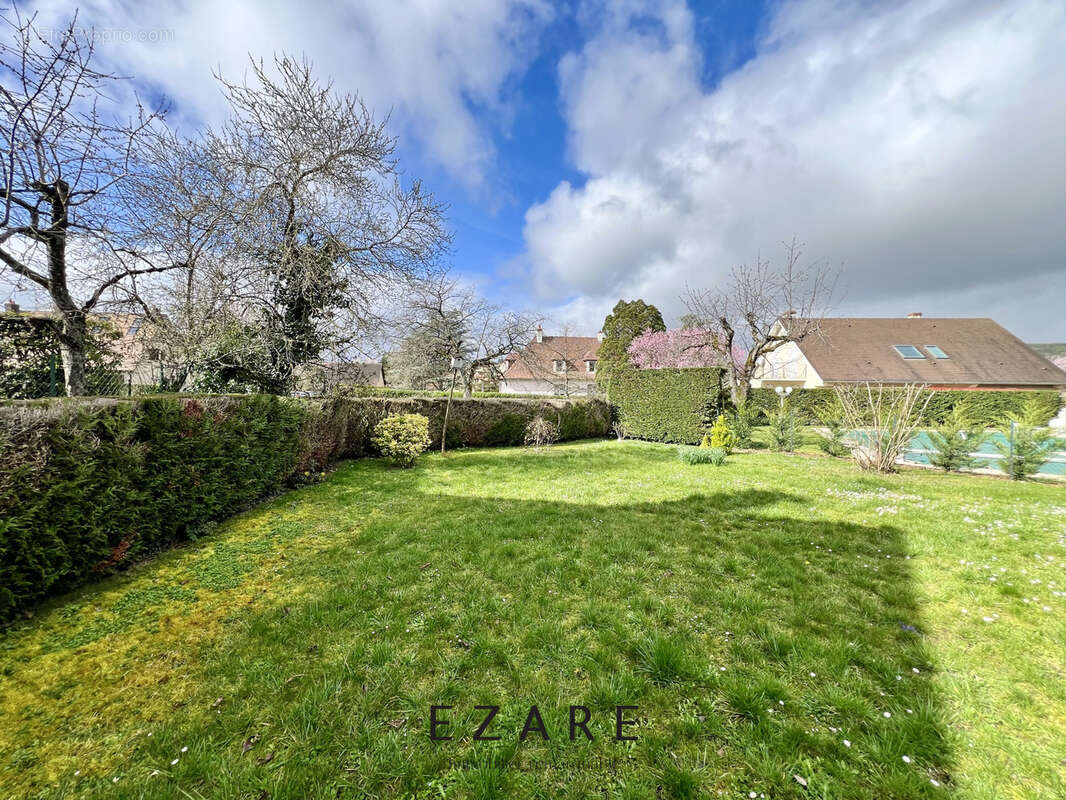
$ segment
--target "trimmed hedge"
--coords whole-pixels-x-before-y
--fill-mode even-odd
[[[21,608],[126,565],[137,557],[206,533],[214,523],[293,482],[300,482],[338,458],[370,454],[370,439],[376,422],[388,415],[417,413],[429,418],[430,435],[438,447],[445,400],[438,398],[338,398],[312,401],[263,396],[156,396],[119,400],[60,400],[19,402],[0,406],[0,621],[9,619]],[[521,444],[526,422],[539,415],[556,423],[563,439],[605,436],[611,420],[606,404],[596,400],[453,399],[449,422],[449,439],[464,445]]]
[[[697,445],[721,411],[731,409],[724,372],[717,368],[683,368],[652,370],[626,370],[613,376],[610,398],[614,411],[627,436],[654,441]],[[1062,399],[1057,391],[959,390],[934,390],[925,414],[925,424],[932,426],[941,425],[957,406],[964,406],[978,426],[993,427],[1006,415],[1020,415],[1033,397],[1039,405],[1044,424],[1054,417],[1062,406]],[[839,402],[833,388],[795,389],[787,400],[802,425],[820,425],[823,414],[839,410]],[[757,424],[766,424],[770,413],[780,408],[780,398],[771,388],[752,389],[748,398],[749,407],[757,411]]]
[[[616,371],[612,378],[611,401],[619,423],[627,436],[641,439],[682,444],[699,444],[704,434],[723,408],[723,370],[719,368],[683,368],[673,369]]]

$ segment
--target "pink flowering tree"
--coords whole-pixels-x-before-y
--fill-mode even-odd
[[[695,328],[666,331],[646,331],[633,339],[628,349],[631,365],[641,369],[655,369],[723,366],[723,356],[710,344],[711,338],[706,330]],[[746,354],[738,351],[732,355],[742,363]]]

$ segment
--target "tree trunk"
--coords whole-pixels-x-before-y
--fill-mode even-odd
[[[732,374],[730,376],[730,398],[735,408],[739,408],[746,403],[748,391],[748,381]]]
[[[86,349],[88,336],[86,321],[83,315],[76,313],[72,315],[64,315],[60,325],[60,335],[61,353],[64,370],[64,381],[66,396],[81,396],[87,394]]]

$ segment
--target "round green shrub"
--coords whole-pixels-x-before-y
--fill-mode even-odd
[[[375,426],[372,443],[384,457],[405,468],[413,466],[417,459],[430,445],[429,422],[425,416],[418,414],[387,415]]]

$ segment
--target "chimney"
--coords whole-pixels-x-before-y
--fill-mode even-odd
[[[597,340],[601,343],[604,339],[604,334],[602,330],[597,332]]]
[[[792,319],[796,318],[797,314],[796,310],[791,309],[787,311],[783,316],[788,319]]]
[[[922,312],[912,312],[907,315],[907,319],[915,319],[922,318]]]
[[[536,343],[543,343],[543,331],[542,326],[538,324],[536,331]]]
[[[6,300],[5,307],[4,305],[5,312],[12,313],[19,312],[20,308],[18,304],[12,299]]]

